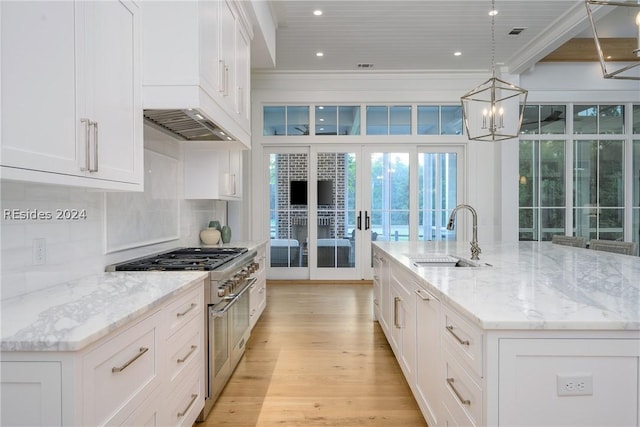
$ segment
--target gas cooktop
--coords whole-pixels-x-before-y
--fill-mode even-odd
[[[114,265],[116,271],[163,271],[172,270],[176,271],[193,270],[199,270],[208,271],[217,269],[237,257],[247,252],[247,248],[223,247],[225,248],[180,248],[167,252],[137,259],[119,264]]]

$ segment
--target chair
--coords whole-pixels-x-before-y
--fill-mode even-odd
[[[584,237],[576,236],[554,235],[552,237],[552,243],[561,245],[574,247],[585,248],[586,246],[586,238]]]
[[[628,255],[636,255],[636,250],[637,244],[634,242],[612,241],[606,240],[600,240],[592,239],[589,243],[589,247],[590,249]]]

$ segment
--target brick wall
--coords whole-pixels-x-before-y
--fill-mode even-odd
[[[306,242],[308,234],[308,206],[300,205],[289,206],[290,194],[290,181],[308,181],[308,155],[304,153],[277,154],[277,185],[278,197],[277,201],[278,217],[278,224],[277,237],[285,239],[296,239],[302,243]],[[345,176],[346,162],[344,154],[336,153],[319,153],[317,180],[333,180],[333,197],[336,202],[336,205],[320,205],[317,217],[318,238],[341,237],[345,235],[344,211],[345,207]],[[317,189],[308,188],[309,192],[313,191],[315,193]]]

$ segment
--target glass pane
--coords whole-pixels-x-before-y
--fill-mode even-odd
[[[439,108],[436,106],[418,106],[417,115],[418,113],[418,125],[417,123],[418,128],[417,131],[419,135],[439,135],[439,118],[438,116],[439,112]]]
[[[410,198],[409,185],[409,153],[373,153],[371,157],[372,181],[371,206],[371,220],[372,240],[408,240],[409,230],[409,202]]]
[[[317,202],[318,206],[317,217],[317,267],[322,268],[342,268],[355,266],[354,250],[355,246],[355,224],[356,220],[355,209],[356,188],[355,181],[356,177],[355,158],[355,153],[318,153],[317,182]]]
[[[270,251],[271,267],[306,267],[307,263],[303,256],[306,252],[308,229],[307,220],[308,216],[307,199],[308,185],[307,181],[308,157],[307,153],[294,153],[290,154],[270,154]]]
[[[338,131],[339,135],[360,135],[360,106],[338,106]]]
[[[540,144],[540,157],[541,161],[540,170],[540,206],[549,207],[556,207],[565,206],[565,146],[564,141],[542,141]]]
[[[538,134],[539,130],[539,105],[525,105],[523,115],[523,119],[520,131],[521,134]]]
[[[594,105],[574,105],[574,134],[593,134],[597,133],[597,121],[598,107]]]
[[[532,207],[537,206],[535,195],[537,194],[537,185],[536,181],[537,177],[536,170],[538,159],[537,151],[538,143],[534,141],[530,141],[522,140],[519,146],[519,168],[520,172],[519,183],[519,207]]]
[[[309,135],[309,106],[287,106],[287,135]]]
[[[540,134],[566,134],[566,106],[562,105],[552,105],[550,106],[540,106],[540,115],[541,119],[540,124]]]
[[[600,141],[598,146],[599,162],[599,183],[598,187],[599,193],[599,206],[604,207],[624,207],[624,178],[623,174],[624,168],[624,148],[623,141]]]
[[[537,221],[534,221],[534,210],[529,208],[519,209],[519,240],[524,241],[530,241],[537,240],[537,235],[534,229],[534,225]]]
[[[624,240],[624,209],[617,209],[603,208],[599,210],[598,223],[598,238],[605,240]]]
[[[599,108],[599,134],[620,134],[624,133],[624,105],[611,105],[605,106],[601,105]]]
[[[588,207],[586,208],[574,208],[573,218],[574,226],[574,235],[584,237],[589,241],[589,240],[597,238],[597,208]]]
[[[565,234],[565,209],[543,209],[540,209],[541,232],[540,239],[542,241],[550,241],[554,234]]]
[[[633,108],[633,134],[640,134],[640,105],[634,105]]]
[[[596,206],[597,202],[597,184],[598,162],[598,145],[597,141],[574,141],[574,160],[573,164],[574,172],[574,207],[579,208],[583,207]]]
[[[317,106],[315,109],[315,135],[337,135],[337,106]]]
[[[445,135],[461,135],[462,133],[463,122],[462,115],[462,106],[442,106],[441,109],[441,130],[440,134]]]
[[[411,106],[391,106],[390,109],[390,121],[389,134],[394,135],[411,135]]]
[[[640,208],[640,140],[634,140],[633,143],[633,208]]]
[[[418,240],[455,240],[455,231],[446,230],[449,215],[457,203],[457,153],[420,153],[419,158],[418,183],[418,227]]]
[[[263,112],[263,136],[278,135],[285,135],[286,111],[286,107],[282,106],[265,106]]]
[[[388,135],[388,106],[366,106],[367,126],[367,135]]]

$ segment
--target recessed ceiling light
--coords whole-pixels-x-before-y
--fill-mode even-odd
[[[454,56],[461,56],[462,54],[463,53],[459,51],[455,51],[457,52],[454,52]]]
[[[323,13],[323,11],[321,10],[314,10],[313,13],[315,16],[321,16]]]
[[[321,122],[325,121],[325,119],[321,118],[318,120]]]
[[[491,16],[495,16],[499,13],[498,12],[497,10],[493,10],[489,11],[488,15]]]
[[[316,55],[318,57],[323,57],[324,55],[324,53],[322,52],[317,52]]]

